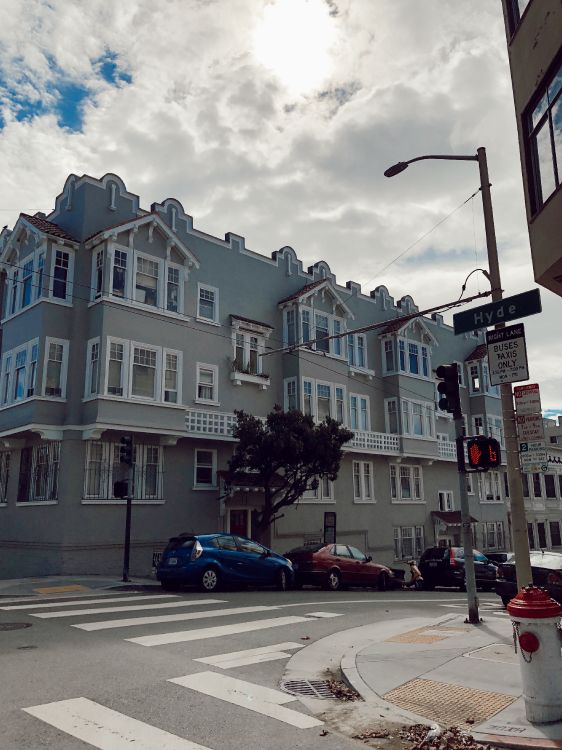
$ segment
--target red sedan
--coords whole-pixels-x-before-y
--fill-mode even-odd
[[[327,589],[335,591],[345,586],[373,587],[383,591],[401,587],[402,581],[397,578],[391,569],[383,565],[372,562],[372,557],[366,555],[355,547],[339,544],[317,544],[295,548],[283,555],[293,563],[294,579],[294,584],[297,589],[305,584],[320,585]]]

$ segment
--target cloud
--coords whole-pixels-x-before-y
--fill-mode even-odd
[[[350,279],[360,282],[365,291],[384,283],[396,299],[409,293],[421,307],[456,298],[466,274],[487,262],[480,195],[455,210],[479,188],[478,166],[469,162],[420,162],[391,180],[382,176],[386,166],[423,153],[474,153],[480,145],[487,146],[503,285],[506,295],[534,287],[526,227],[516,130],[501,7],[486,0],[461,3],[456,0],[330,0],[324,21],[330,30],[329,45],[308,52],[301,65],[325,63],[325,69],[315,67],[318,84],[298,91],[287,85],[282,68],[285,60],[293,65],[298,52],[289,30],[279,29],[277,69],[257,58],[255,40],[271,0],[231,0],[227,3],[193,0],[68,3],[64,0],[21,0],[4,13],[0,39],[0,156],[3,166],[0,200],[0,222],[13,224],[20,210],[49,210],[68,173],[118,173],[147,206],[172,195],[180,199],[201,229],[221,237],[228,230],[246,236],[248,247],[266,255],[286,244],[293,246],[306,266],[325,258],[342,283]],[[555,316],[560,316],[560,298],[543,290],[544,313],[525,320],[532,377],[540,382],[544,408],[556,408],[560,402],[562,364],[553,343]],[[487,288],[484,277],[472,276],[466,294]],[[411,245],[402,259],[390,262]]]

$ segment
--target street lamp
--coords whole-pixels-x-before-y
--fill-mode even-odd
[[[518,446],[511,384],[502,384],[500,388],[506,447],[507,468],[511,510],[513,549],[515,556],[517,583],[519,588],[532,582],[527,529],[518,454]],[[493,301],[502,300],[501,282],[494,223],[488,170],[485,147],[479,147],[475,155],[424,155],[405,161],[401,161],[390,167],[384,172],[385,176],[392,177],[402,172],[413,162],[424,160],[477,161],[479,168],[488,260]],[[470,531],[470,518],[465,479],[461,474],[460,488],[463,541],[465,552],[470,548],[470,558],[472,558],[472,539]],[[470,623],[474,621],[470,611],[477,606],[475,588],[469,580],[467,569],[467,587],[469,602],[469,615]],[[455,420],[457,438],[462,432],[462,421]],[[473,572],[470,577],[474,579],[473,559],[468,561]],[[495,329],[502,328],[504,324],[497,324]]]

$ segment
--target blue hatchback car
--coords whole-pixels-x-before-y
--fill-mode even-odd
[[[216,591],[221,586],[252,585],[275,586],[281,590],[288,590],[293,584],[293,570],[291,561],[252,540],[229,534],[214,533],[201,535],[181,534],[170,539],[157,568],[157,578],[165,590],[177,590],[183,585],[194,585],[206,592]]]

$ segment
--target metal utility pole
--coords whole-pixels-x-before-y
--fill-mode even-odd
[[[124,482],[116,482],[114,488],[114,495],[117,497],[126,497],[126,503],[125,537],[124,542],[123,572],[122,581],[129,582],[130,552],[131,522],[132,504],[132,500],[134,492],[134,473],[133,450],[133,440],[132,435],[122,436],[120,443],[120,462],[128,466],[128,480]]]
[[[512,388],[511,383],[500,385],[501,402],[503,413],[507,468],[511,512],[513,549],[515,556],[517,583],[519,588],[532,583],[532,575],[529,552],[529,545],[522,485]],[[502,299],[501,282],[488,171],[485,147],[481,147],[476,150],[479,167],[487,251],[493,302]],[[500,330],[505,324],[499,324],[494,327]]]

